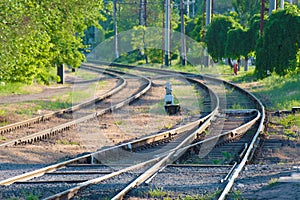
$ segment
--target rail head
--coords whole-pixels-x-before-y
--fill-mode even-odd
[[[11,131],[17,129],[24,127],[29,126],[32,124],[47,120],[56,115],[62,114],[65,113],[73,112],[77,110],[85,107],[110,96],[119,91],[126,86],[126,80],[120,76],[112,72],[106,72],[102,70],[101,72],[108,75],[115,77],[117,77],[120,81],[120,83],[116,86],[111,89],[106,93],[97,97],[94,99],[81,103],[77,105],[73,105],[72,107],[64,109],[58,110],[60,111],[55,111],[47,114],[35,117],[25,120],[11,124],[10,124],[0,127],[0,134],[3,134]]]
[[[233,184],[235,179],[237,178],[239,173],[241,172],[249,157],[254,148],[254,146],[258,138],[260,133],[263,132],[264,128],[265,114],[265,108],[262,103],[258,98],[248,91],[243,89],[240,87],[234,84],[211,76],[205,75],[196,75],[196,77],[204,79],[204,78],[221,82],[237,89],[251,98],[255,102],[257,106],[257,110],[259,111],[258,117],[256,117],[255,121],[259,121],[259,125],[257,130],[242,160],[237,166],[233,174],[228,182],[219,199],[222,200],[227,196]],[[195,77],[195,74],[181,72],[186,76]],[[122,67],[127,67],[129,66],[119,65],[121,64],[110,63],[110,65],[114,65]],[[155,69],[157,72],[157,70],[164,71],[169,71],[167,70]],[[154,69],[148,68],[148,70],[152,70]]]

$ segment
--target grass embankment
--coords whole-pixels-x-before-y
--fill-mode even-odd
[[[223,65],[218,65],[209,68],[205,68],[189,66],[184,67],[180,66],[172,66],[171,69],[175,70],[195,73],[202,74],[208,74],[213,76],[217,76],[222,79],[238,84],[242,87],[253,93],[255,95],[264,103],[268,110],[291,110],[291,108],[296,106],[300,106],[300,74],[292,73],[283,77],[274,74],[264,79],[257,79],[254,73],[254,67],[250,66],[248,71],[246,72],[242,69],[239,71],[237,76],[233,76],[233,71],[229,66]]]
[[[265,106],[267,110],[290,110],[294,107],[300,107],[300,73],[292,73],[285,76],[281,77],[275,74],[272,74],[268,77],[264,79],[257,79],[254,74],[254,67],[250,66],[248,71],[240,70],[237,76],[233,76],[232,70],[229,66],[219,65],[217,66],[208,68],[190,67],[192,66],[182,67],[178,66],[172,67],[176,70],[182,71],[182,70],[191,72],[195,73],[208,74],[219,77],[225,80],[235,83],[251,92],[260,99]],[[288,138],[293,139],[299,138],[300,126],[300,114],[293,115],[289,115],[284,117],[273,117],[271,120],[276,123],[281,125],[284,129],[284,133]]]
[[[19,121],[30,118],[37,115],[44,114],[49,112],[66,108],[71,107],[75,102],[75,104],[79,103],[83,101],[82,99],[89,99],[91,95],[95,93],[95,88],[100,88],[105,86],[107,82],[105,81],[99,82],[93,82],[86,89],[79,88],[75,91],[59,93],[53,92],[49,95],[43,90],[48,88],[48,90],[56,90],[62,87],[56,83],[52,83],[48,86],[36,83],[32,85],[28,85],[20,83],[0,83],[0,99],[9,98],[13,99],[22,97],[22,95],[33,94],[39,98],[30,100],[18,101],[5,103],[1,102],[0,105],[0,126],[2,126]],[[78,73],[77,71],[73,74],[69,73],[69,75],[86,80],[98,78],[99,75],[95,73],[91,73],[85,71]],[[71,85],[65,84],[63,85],[67,87]],[[17,96],[11,96],[13,95],[19,95]]]

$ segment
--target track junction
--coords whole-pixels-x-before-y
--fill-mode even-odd
[[[170,127],[151,132],[110,147],[103,148],[85,155],[0,181],[1,187],[5,190],[14,190],[16,196],[21,190],[36,191],[41,194],[41,199],[58,199],[103,198],[118,199],[127,198],[154,188],[164,188],[169,190],[172,198],[180,197],[183,191],[189,195],[198,194],[217,193],[218,199],[226,199],[236,179],[245,166],[251,159],[259,142],[258,137],[263,130],[263,126],[265,115],[264,107],[260,101],[250,93],[235,85],[209,76],[173,72],[165,70],[119,65],[112,67],[100,68],[104,63],[84,64],[81,69],[96,71],[111,77],[115,80],[116,86],[103,95],[92,100],[61,111],[4,127],[1,128],[1,134],[11,134],[16,130],[25,129],[33,124],[38,127],[43,123],[58,117],[65,116],[50,128],[23,136],[1,144],[1,149],[10,146],[32,144],[46,140],[50,140],[53,135],[74,130],[90,121],[100,119],[103,114],[122,112],[125,108],[137,103],[152,90],[156,87],[163,87],[166,81],[172,80],[179,85],[187,83],[200,93],[201,99],[196,101],[196,106],[189,98],[183,101],[183,110],[179,119]],[[66,115],[70,113],[73,117],[75,112],[80,116],[76,119]],[[178,172],[182,175],[186,174],[186,178],[172,179],[178,177]],[[239,109],[234,109],[237,105],[235,99],[239,99]],[[106,103],[106,99],[113,99]],[[190,106],[185,107],[184,103]],[[199,107],[196,110],[193,106]]]

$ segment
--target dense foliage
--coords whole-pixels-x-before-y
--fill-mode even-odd
[[[229,13],[229,15],[219,15],[214,17],[206,32],[205,41],[209,53],[216,62],[223,58],[227,58],[236,59],[245,58],[247,62],[248,57],[256,55],[256,75],[262,78],[275,71],[279,75],[284,75],[299,69],[300,33],[300,11],[296,6],[285,4],[285,9],[278,9],[277,11],[273,11],[272,15],[268,17],[264,16],[264,30],[262,35],[259,35],[260,31],[260,18],[259,14],[253,16],[242,26],[241,22],[241,17],[238,17],[237,13]],[[245,66],[245,70],[247,70],[247,64]]]
[[[99,11],[102,7],[102,1],[94,0],[88,2],[81,0],[70,0],[66,1],[62,0],[5,0],[0,2],[0,73],[0,81],[32,83],[34,80],[46,83],[52,78],[56,79],[58,77],[51,75],[50,71],[55,67],[62,64],[66,64],[76,68],[84,59],[84,55],[78,50],[83,47],[81,38],[84,34],[84,30],[93,25],[98,25],[98,21],[103,18]]]
[[[94,48],[102,41],[114,35],[114,23],[113,0],[92,0],[87,2],[83,0],[1,0],[0,8],[0,81],[31,83],[35,81],[46,83],[57,78],[55,73],[50,73],[59,65],[66,64],[72,67],[78,67],[85,58],[83,53],[87,47]],[[262,77],[267,75],[267,70],[283,75],[291,71],[300,70],[300,52],[299,48],[300,38],[300,10],[295,6],[289,6],[286,2],[286,9],[274,12],[271,16],[267,18],[269,1],[266,0],[265,23],[264,34],[260,36],[260,0],[249,1],[245,0],[221,0],[215,1],[211,25],[205,28],[205,0],[200,0],[189,6],[189,17],[185,6],[185,34],[199,42],[205,42],[209,53],[216,62],[224,58],[238,59],[256,56],[256,74]],[[146,27],[152,27],[163,28],[164,17],[164,1],[158,0],[144,0],[144,5],[139,3],[142,1],[118,0],[116,18],[119,33],[130,30],[139,30],[138,35],[132,34],[132,46],[135,50],[122,55],[119,59],[136,61],[144,59],[148,62],[163,62],[162,50],[147,48],[144,41]],[[171,30],[180,31],[180,0],[173,0],[172,5]],[[163,43],[163,33],[157,33],[150,36],[157,43]],[[177,43],[172,46],[177,51],[172,53],[172,58],[178,58],[181,43]]]
[[[207,48],[209,54],[212,56],[213,60],[217,61],[227,57],[226,53],[228,53],[224,50],[226,50],[227,37],[229,31],[240,27],[240,24],[237,22],[231,17],[230,16],[218,15],[213,18],[213,20],[208,29],[205,36],[205,41],[207,45],[208,50]],[[230,54],[234,54],[232,51]]]
[[[300,10],[295,6],[287,6],[285,10],[279,10],[273,13],[265,24],[264,34],[259,42],[256,52],[257,56],[257,64],[256,73],[261,77],[266,77],[270,72],[275,72],[280,75],[284,75],[295,70],[299,69],[300,64],[299,60],[300,44]]]

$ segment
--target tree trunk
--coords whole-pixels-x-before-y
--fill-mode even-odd
[[[228,57],[228,64],[229,64],[231,68],[233,68],[233,64],[230,57],[229,59]]]
[[[57,67],[57,74],[60,78],[60,80],[56,83],[63,84],[64,84],[64,65],[62,64],[58,66]]]
[[[245,56],[245,60],[244,71],[248,71],[248,58],[249,60],[248,56]]]
[[[238,67],[238,71],[240,71],[241,61],[239,57],[237,61]]]

